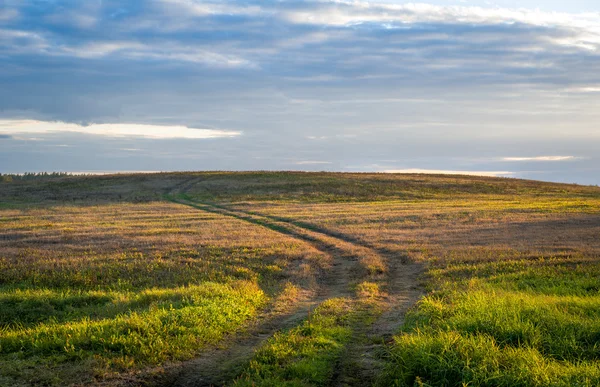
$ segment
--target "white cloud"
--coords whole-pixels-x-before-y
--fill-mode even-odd
[[[212,67],[237,68],[241,67],[252,68],[259,67],[256,63],[233,54],[224,54],[192,46],[184,46],[170,42],[167,46],[159,45],[149,45],[133,41],[95,41],[76,46],[61,46],[54,54],[59,55],[72,56],[90,59],[100,58],[114,54],[118,54],[124,57],[132,59],[148,59],[187,62],[202,64]]]
[[[473,171],[451,170],[444,170],[422,169],[398,169],[396,170],[386,170],[382,172],[387,173],[398,173],[421,174],[432,174],[455,175],[468,175],[475,176],[498,177],[505,177],[512,176],[516,173],[508,171]]]
[[[421,3],[393,4],[361,1],[319,1],[321,8],[324,12],[316,12],[309,8],[302,10],[290,10],[283,14],[289,20],[303,23],[307,22],[334,25],[344,25],[371,22],[389,22],[396,21],[404,23],[427,22],[444,22],[449,21],[467,23],[476,23],[487,24],[491,22],[500,23],[521,23],[544,26],[561,25],[568,25],[598,29],[597,23],[600,17],[597,13],[581,13],[577,14],[554,12],[546,12],[536,9],[485,8],[474,6],[443,6]]]
[[[204,2],[206,1],[182,0],[161,0],[167,10],[167,11],[171,10],[175,7],[178,7],[186,11],[188,15],[204,16],[211,15],[258,15],[265,12],[261,6],[251,5],[246,6],[231,4]]]
[[[564,91],[571,93],[580,93],[584,94],[591,93],[600,93],[600,86],[599,86],[593,85],[595,86],[589,86],[570,88],[569,88]]]
[[[154,52],[142,51],[132,52],[127,56],[134,57],[187,62],[202,64],[213,67],[230,68],[248,68],[255,69],[259,67],[256,63],[232,54],[222,54],[205,50],[197,49],[193,47],[185,47],[178,51]]]
[[[43,36],[38,33],[28,31],[12,29],[0,29],[0,46],[10,47],[14,52],[18,53],[32,51],[42,51],[48,48],[49,45]]]
[[[364,34],[357,30],[357,26],[370,25],[385,29],[403,29],[421,31],[403,37],[404,41],[424,41],[417,47],[396,47],[393,41],[375,56],[359,55],[354,60],[360,64],[380,58],[389,65],[395,63],[393,56],[402,53],[404,63],[409,54],[421,55],[427,52],[428,41],[446,41],[449,46],[458,43],[480,44],[492,47],[511,46],[514,53],[525,50],[527,57],[510,59],[510,54],[501,62],[511,68],[553,68],[556,64],[551,60],[531,59],[529,54],[572,49],[591,51],[600,51],[600,13],[572,14],[522,9],[486,8],[467,6],[439,6],[427,4],[395,4],[359,1],[312,1],[293,3],[268,2],[258,5],[236,2],[180,0],[159,0],[160,8],[148,7],[152,12],[144,13],[127,22],[103,25],[95,18],[96,10],[70,10],[83,19],[76,24],[99,30],[107,29],[113,31],[110,35],[114,40],[105,41],[107,34],[90,35],[82,39],[61,40],[56,31],[39,29],[34,32],[0,30],[0,40],[5,41],[5,52],[34,52],[50,55],[97,59],[112,55],[132,59],[148,59],[196,63],[219,68],[260,68],[263,61],[269,62],[283,51],[310,45],[322,46],[330,42],[352,42],[358,46],[367,42]],[[510,33],[493,29],[472,34],[455,33],[441,29],[420,29],[419,24],[443,24],[493,26],[502,25],[506,28],[516,24],[514,34],[519,38],[510,42]],[[429,61],[418,65],[430,69],[454,69],[467,65],[485,68],[487,61],[476,62],[474,57],[463,56],[459,58]],[[273,23],[278,26],[281,22],[312,25],[314,30],[300,31],[293,26],[288,32],[279,33],[257,45],[253,38],[245,41],[241,36],[258,36]],[[148,39],[141,35],[136,36],[138,41],[131,41],[132,34],[123,34],[130,26],[138,24],[158,35],[168,32],[162,39]],[[202,18],[216,15],[235,15],[249,19],[237,25],[226,21],[211,21],[207,24]],[[172,31],[186,31],[208,36],[205,41],[187,36],[174,37]],[[305,74],[301,80],[317,80],[332,74]],[[325,60],[323,56],[299,55],[299,60]],[[542,29],[530,33],[518,30],[524,26],[536,26]],[[235,32],[214,38],[217,30]],[[65,11],[51,15],[58,18],[69,12]],[[286,74],[291,80],[294,74]]]
[[[535,9],[486,8],[470,6],[440,6],[428,4],[394,4],[358,1],[320,1],[316,7],[306,7],[302,9],[291,9],[281,13],[281,17],[291,23],[336,26],[352,26],[368,23],[377,23],[388,29],[399,28],[405,28],[414,23],[453,23],[486,25],[503,24],[523,24],[542,27],[558,27],[567,29],[569,33],[563,36],[547,38],[554,44],[570,46],[592,51],[597,50],[600,43],[600,13],[581,13],[577,14],[553,12],[546,12]]]
[[[573,156],[538,156],[534,157],[506,157],[502,158],[502,161],[514,162],[525,161],[568,161],[577,159],[577,157]]]
[[[175,138],[198,139],[223,138],[240,136],[242,132],[210,129],[202,129],[190,128],[183,126],[167,126],[136,124],[93,124],[86,126],[72,123],[58,122],[50,122],[31,120],[0,120],[0,133],[5,134],[41,134],[64,133],[77,133],[110,137],[136,137],[156,139],[171,139]]]
[[[87,43],[83,45],[70,47],[71,46],[63,46],[58,53],[66,55],[71,55],[82,58],[97,58],[112,54],[116,52],[122,51],[129,54],[145,48],[143,44],[135,42],[121,41],[114,41],[110,42],[95,42]]]

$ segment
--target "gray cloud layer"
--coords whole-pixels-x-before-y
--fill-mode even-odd
[[[0,13],[0,118],[109,124],[124,123],[173,126],[242,132],[239,138],[188,141],[183,147],[175,140],[107,140],[95,136],[53,133],[31,136],[16,135],[0,144],[2,166],[8,170],[73,169],[72,165],[86,165],[86,169],[289,169],[386,170],[415,168],[505,171],[507,163],[492,161],[508,157],[523,159],[509,165],[520,176],[597,184],[598,171],[594,150],[600,139],[596,124],[600,118],[600,16],[596,14],[564,14],[467,7],[448,7],[332,1],[195,1],[191,0],[119,1],[7,1]],[[578,159],[532,164],[528,158],[557,156],[572,156]]]

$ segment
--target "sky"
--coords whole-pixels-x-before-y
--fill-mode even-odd
[[[148,1],[0,0],[0,173],[51,171],[88,172],[200,170],[278,170],[466,173],[596,185],[600,182],[600,1],[589,0],[494,0],[430,0],[419,3],[388,0],[372,1],[245,1],[154,0]]]

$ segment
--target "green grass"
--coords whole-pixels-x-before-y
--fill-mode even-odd
[[[487,386],[592,386],[600,384],[600,294],[597,280],[600,274],[600,263],[589,258],[564,256],[529,259],[516,258],[476,263],[439,262],[438,267],[430,271],[436,291],[419,302],[417,307],[408,317],[402,333],[396,337],[389,356],[388,371],[381,381],[382,385],[412,386],[417,384],[440,386],[461,386],[465,384]]]
[[[194,357],[258,320],[262,314],[276,313],[279,296],[292,307],[299,298],[319,293],[334,260],[349,259],[356,263],[334,293],[349,296],[325,301],[296,327],[279,332],[257,349],[241,375],[230,383],[241,386],[326,386],[359,362],[360,355],[340,369],[349,348],[366,348],[373,343],[383,343],[383,337],[367,337],[364,330],[380,313],[376,306],[393,287],[392,279],[403,269],[390,260],[427,264],[427,294],[406,317],[402,329],[386,347],[379,385],[420,386],[600,386],[600,221],[600,192],[598,188],[507,179],[459,176],[261,172],[205,172],[134,175],[41,177],[0,181],[0,385],[36,385],[53,386],[91,383]],[[234,217],[203,210],[203,202],[255,215]],[[323,252],[289,234],[290,227],[321,240]],[[198,202],[197,209],[164,201],[172,196]],[[367,361],[377,361],[371,352]]]
[[[333,380],[335,367],[343,354],[357,324],[368,324],[377,313],[377,306],[367,301],[360,302],[342,298],[333,298],[324,302],[316,308],[309,318],[300,325],[286,332],[276,334],[264,345],[256,351],[253,358],[243,373],[232,385],[237,386],[262,386],[266,387],[289,386],[328,386]]]
[[[11,236],[0,241],[0,385],[60,385],[85,382],[170,361],[190,359],[206,348],[241,330],[258,317],[295,279],[286,268],[293,263],[317,256],[296,241],[264,229],[211,214],[203,214],[183,206],[163,203],[151,203],[16,209],[3,212],[2,235]]]
[[[454,331],[440,331],[435,333],[418,332],[397,337],[389,359],[390,369],[380,383],[383,386],[538,386],[597,386],[600,381],[600,370],[596,362],[581,362],[576,364],[549,360],[533,348],[523,346],[517,347],[500,345],[493,337],[481,334],[472,335]]]
[[[150,290],[128,297],[121,295],[121,302],[127,303],[126,312],[105,318],[92,319],[85,316],[62,322],[54,319],[28,327],[16,327],[5,329],[0,340],[0,353],[25,357],[33,355],[58,355],[80,359],[101,353],[107,361],[126,364],[133,363],[155,363],[168,359],[184,358],[203,345],[217,342],[226,333],[234,330],[257,313],[258,309],[266,302],[265,294],[253,284],[241,282],[231,285],[209,283],[180,289]],[[144,307],[143,311],[135,311]]]
[[[202,284],[182,288],[148,289],[138,293],[98,292],[88,292],[75,295],[63,292],[59,293],[47,291],[19,291],[2,295],[2,319],[6,324],[0,330],[0,360],[7,364],[18,359],[21,367],[35,367],[42,363],[56,365],[90,361],[94,362],[93,368],[98,370],[109,369],[113,372],[161,362],[168,360],[185,359],[191,357],[208,344],[215,344],[227,334],[236,331],[249,320],[255,317],[268,300],[266,294],[253,282],[236,282],[229,284],[203,282]],[[0,382],[3,378],[19,377],[3,366],[0,372]],[[35,383],[44,384],[51,383],[51,379],[58,376],[53,372],[46,375],[50,380],[39,379]]]
[[[166,360],[187,359],[207,345],[217,343],[227,334],[240,328],[245,322],[254,317],[267,302],[266,294],[252,282],[238,282],[231,285],[205,282],[200,285],[168,289],[151,289],[138,293],[119,293],[113,292],[74,296],[64,293],[59,295],[48,292],[19,292],[4,297],[4,306],[16,300],[18,307],[9,313],[3,313],[3,318],[12,322],[0,330],[0,361],[8,365],[0,370],[0,382],[4,379],[8,384],[11,378],[22,381],[22,376],[12,367],[25,368],[49,367],[54,370],[36,376],[33,384],[52,384],[63,380],[59,366],[77,363],[90,364],[89,372],[105,370],[120,371],[138,367],[145,364],[157,364]],[[45,314],[44,322],[39,322],[40,315]],[[13,298],[8,303],[6,298]]]

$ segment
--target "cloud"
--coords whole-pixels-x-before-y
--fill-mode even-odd
[[[249,70],[257,72],[245,77],[244,82],[256,81],[279,89],[303,82],[340,88],[363,85],[371,79],[375,87],[382,82],[407,87],[460,84],[466,86],[519,84],[536,85],[565,84],[565,89],[584,90],[600,82],[596,71],[600,41],[600,15],[544,12],[538,10],[399,4],[353,1],[228,1],[159,0],[151,2],[104,2],[59,4],[54,2],[34,3],[12,3],[7,12],[19,14],[19,18],[3,26],[0,32],[0,55],[9,56],[6,66],[18,74],[37,74],[44,69],[57,72],[71,70],[95,78],[111,74],[130,83],[149,77],[169,79],[185,76],[206,82],[206,68],[215,70],[222,77]],[[336,104],[418,103],[436,98],[366,95],[357,98],[339,97]]]
[[[382,173],[397,173],[420,174],[432,174],[455,175],[468,175],[475,176],[498,177],[507,177],[515,175],[515,172],[503,171],[481,171],[445,170],[423,169],[399,169],[395,170],[386,170]]]
[[[171,10],[174,8],[179,8],[185,11],[189,15],[199,16],[222,15],[259,15],[264,13],[265,11],[261,6],[249,4],[235,4],[235,2],[230,2],[233,4],[225,4],[221,2],[214,2],[208,1],[204,2],[189,0],[160,0],[160,2],[164,4],[166,11]]]
[[[65,150],[43,144],[73,144],[68,156],[86,163],[86,169],[113,170],[216,168],[220,169],[287,168],[295,162],[327,160],[337,168],[378,164],[383,160],[400,160],[377,170],[416,166],[427,170],[474,171],[481,170],[504,171],[506,164],[505,155],[581,155],[583,162],[538,162],[535,169],[551,169],[570,178],[569,169],[591,164],[600,138],[596,123],[600,121],[600,14],[570,14],[521,9],[440,6],[402,2],[238,0],[160,0],[148,1],[8,1],[0,12],[0,119],[18,121],[33,120],[43,124],[28,126],[32,132],[0,130],[19,139],[40,139],[36,142],[1,141],[0,165],[34,169],[61,162]],[[187,141],[188,136],[224,138],[217,149],[213,141]],[[83,127],[71,122],[144,123],[140,125],[97,124]],[[98,148],[108,157],[90,160],[87,156]],[[149,136],[156,138],[175,138],[169,142],[148,141]],[[518,161],[509,168],[522,175]],[[464,161],[466,157],[485,161],[478,164]],[[85,138],[72,133],[96,134]],[[578,146],[564,147],[569,140]]]
[[[7,133],[4,135],[25,134],[79,133],[83,134],[110,137],[125,137],[159,139],[173,139],[177,138],[194,139],[228,138],[240,136],[242,132],[210,129],[202,129],[190,128],[182,126],[167,126],[136,124],[93,124],[85,126],[73,123],[57,122],[49,122],[30,120],[0,120],[0,134]]]
[[[306,2],[302,5],[284,12],[285,17],[296,22],[343,25],[370,22],[386,22],[388,26],[391,21],[399,21],[403,23],[453,21],[459,21],[463,23],[506,23],[517,22],[538,25],[573,25],[581,27],[597,28],[594,22],[600,17],[597,13],[583,13],[575,14],[556,12],[545,12],[538,9],[514,9],[498,7],[483,8],[476,6],[442,6],[423,3],[416,3],[396,4],[361,1],[334,0],[328,1]],[[323,12],[314,12],[315,9]]]
[[[112,55],[127,58],[133,60],[152,60],[176,62],[188,62],[206,65],[206,66],[226,68],[257,68],[257,64],[235,55],[223,54],[190,46],[184,46],[173,44],[168,44],[167,46],[142,44],[134,41],[97,41],[76,46],[65,46],[54,52],[55,55],[70,56],[87,59],[96,59]]]
[[[11,54],[37,53],[42,54],[46,54],[48,49],[51,49],[51,45],[42,34],[36,32],[18,29],[0,28],[0,53],[3,52]]]
[[[0,134],[0,139],[10,139],[13,137],[10,135],[4,134]]]
[[[332,164],[332,162],[326,161],[301,161],[294,163],[297,165],[323,165]]]
[[[537,156],[535,157],[506,157],[502,158],[502,161],[514,162],[525,161],[551,162],[558,161],[572,161],[578,158],[574,156]]]
[[[598,85],[590,85],[588,86],[582,87],[578,87],[570,88],[566,89],[567,92],[578,93],[584,93],[582,94],[589,93],[600,93],[600,86]]]

